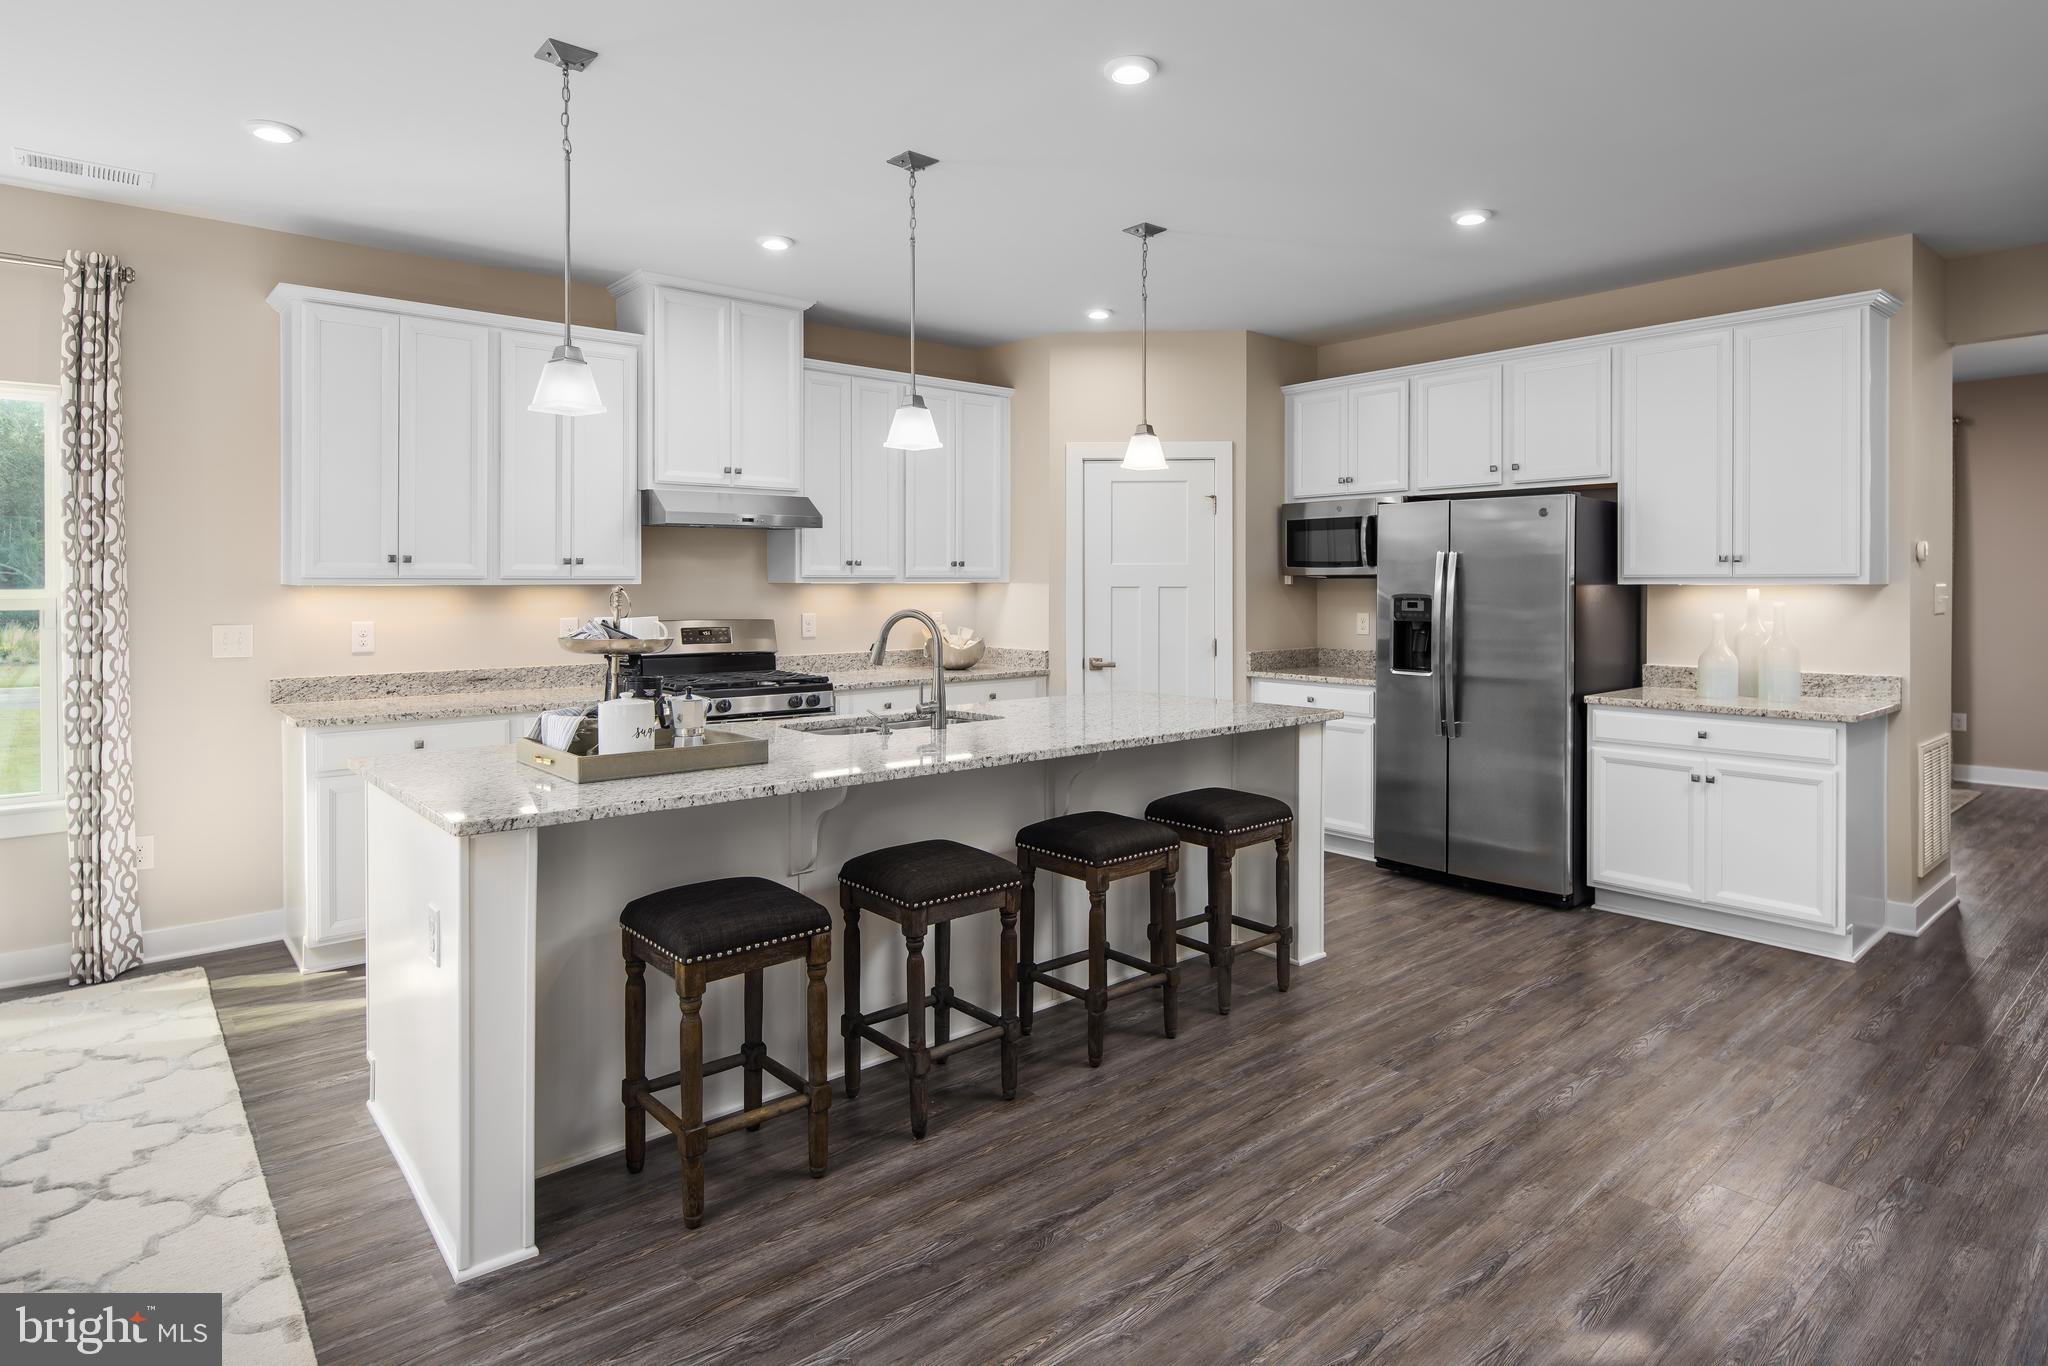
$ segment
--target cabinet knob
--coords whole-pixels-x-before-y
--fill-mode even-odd
[[[413,556],[409,553],[401,556],[401,562],[409,564],[409,563],[413,562]]]
[[[565,566],[571,565],[573,562],[570,557],[563,557],[561,563]]]
[[[391,553],[386,556],[387,563],[397,563],[398,557],[396,553]]]
[[[1701,775],[1697,773],[1694,773],[1689,776],[1692,783],[1700,783],[1702,780]]]
[[[416,738],[411,741],[413,750],[423,750],[426,746],[426,742],[424,739]]]
[[[1744,561],[1744,556],[1737,554],[1732,557],[1732,561],[1735,563],[1740,563]]]
[[[1318,700],[1312,695],[1308,695],[1305,700],[1309,703],[1314,703]]]
[[[583,557],[575,557],[574,562],[575,565],[580,566],[586,562]]]
[[[1496,463],[1489,466],[1489,472],[1499,472],[1499,467]]]
[[[1708,774],[1705,778],[1705,782],[1710,785],[1716,783],[1716,776],[1712,774]]]
[[[729,476],[735,473],[734,467],[727,466],[722,468],[722,473]]]
[[[1717,562],[1726,564],[1730,562],[1730,556],[1726,554],[1721,554],[1717,556]]]
[[[864,567],[864,560],[860,560],[856,559],[854,563],[856,567]]]
[[[1522,467],[1519,462],[1512,462],[1510,466],[1511,471],[1519,471]]]
[[[1709,734],[1707,730],[1702,729],[1702,730],[1697,731],[1697,738],[1703,740],[1707,739]]]

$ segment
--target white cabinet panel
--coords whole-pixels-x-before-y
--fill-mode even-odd
[[[399,577],[441,580],[482,580],[490,574],[490,332],[483,326],[434,318],[400,317]]]
[[[505,332],[499,335],[498,502],[497,571],[502,578],[543,580],[563,577],[569,565],[564,452],[568,420],[530,410],[528,404],[557,339],[549,335]]]
[[[1348,716],[1324,723],[1324,821],[1325,829],[1360,839],[1372,839],[1374,783],[1374,720]]]
[[[559,419],[567,431],[571,577],[609,581],[638,581],[640,574],[640,524],[633,414],[636,410],[637,357],[631,349],[590,341],[582,346],[607,409],[603,414]]]
[[[915,711],[920,699],[920,689],[916,684],[900,687],[865,689],[838,694],[835,703],[836,711],[844,714],[863,715],[878,713],[894,716]],[[949,707],[953,701],[949,691]]]
[[[999,396],[964,391],[955,396],[954,457],[958,490],[957,531],[955,537],[956,576],[990,581],[1006,574],[1009,533],[1008,402]]]
[[[855,517],[847,484],[853,426],[852,379],[841,374],[805,373],[802,421],[803,488],[820,513],[822,526],[796,532],[800,574],[807,579],[833,579],[851,576],[853,553],[849,547]]]
[[[1663,336],[1622,346],[1620,501],[1622,579],[1725,579],[1731,571],[1729,490],[1732,330],[1718,328]]]
[[[1400,379],[1350,386],[1344,391],[1346,408],[1344,492],[1350,494],[1401,493],[1409,487],[1408,380]]]
[[[1686,754],[1596,746],[1589,751],[1588,881],[1599,886],[1635,891],[1655,896],[1697,900],[1704,894],[1700,852],[1702,836],[1701,762]]]
[[[353,773],[313,778],[310,809],[314,829],[311,843],[313,888],[308,903],[308,942],[315,947],[363,936],[365,923],[363,873],[365,855],[363,779]]]
[[[1770,579],[1827,578],[1852,579],[1862,574],[1866,511],[1862,355],[1862,308],[1746,325],[1734,332],[1733,557],[1737,576]]]
[[[287,578],[293,581],[384,580],[397,575],[399,534],[399,318],[391,313],[323,303],[301,305],[294,333],[295,354],[286,360],[291,506],[287,512]]]
[[[1046,696],[1047,679],[1043,677],[1032,677],[983,681],[955,674],[948,679],[948,706],[960,704],[979,704]]]
[[[1289,477],[1289,497],[1296,500],[1344,494],[1346,398],[1344,389],[1325,389],[1287,396],[1286,427],[1286,460]]]
[[[732,464],[732,373],[733,300],[664,286],[652,291],[650,341],[645,351],[652,394],[652,422],[648,466],[643,472],[648,484],[721,484],[727,482]]]
[[[533,413],[527,408],[533,385],[556,342],[547,334],[500,334],[499,467],[497,576],[520,581],[637,581],[640,574],[637,457],[633,437],[638,361],[631,348],[587,340],[581,345],[606,407],[605,413],[573,418]]]
[[[1613,478],[1612,444],[1613,430],[1612,374],[1615,350],[1607,345],[1550,353],[1511,362],[1506,366],[1507,408],[1505,445],[1510,485],[1605,482]]]
[[[1836,878],[1842,845],[1837,819],[1837,776],[1833,769],[1719,759],[1707,763],[1704,899],[1724,909],[1838,929],[1845,923]]]
[[[1494,487],[1502,483],[1501,464],[1502,431],[1501,368],[1498,364],[1420,374],[1414,381],[1414,472],[1416,489],[1431,490]]]
[[[907,390],[892,382],[861,378],[853,380],[850,416],[851,436],[845,463],[845,554],[854,561],[849,572],[856,578],[893,580],[903,577],[905,561],[905,519],[904,454],[882,444]]]
[[[957,438],[955,394],[921,388],[942,444],[938,449],[903,452],[906,484],[906,576],[915,579],[953,579],[959,577],[956,526],[960,497],[958,484],[959,466],[954,449]]]
[[[732,483],[741,487],[779,491],[799,490],[799,416],[801,404],[803,315],[798,309],[738,300],[731,305],[732,333],[731,446]]]

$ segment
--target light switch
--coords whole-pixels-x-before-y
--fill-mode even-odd
[[[807,613],[800,614],[800,637],[804,639],[815,639],[817,634],[817,622],[816,613]]]
[[[212,628],[212,656],[218,659],[251,657],[253,644],[253,628],[249,625],[217,625]]]
[[[375,630],[373,621],[356,621],[351,623],[350,638],[350,650],[353,655],[367,655],[375,652]]]
[[[1935,615],[1943,615],[1949,613],[1951,602],[1950,584],[1937,582],[1934,586],[1933,599],[1933,611]]]

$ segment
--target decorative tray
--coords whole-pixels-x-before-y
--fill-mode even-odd
[[[521,763],[574,783],[583,783],[650,776],[768,762],[769,742],[765,737],[739,734],[726,730],[707,729],[700,742],[674,745],[672,731],[665,729],[657,732],[655,749],[611,754],[574,754],[521,737],[516,744],[517,757]]]

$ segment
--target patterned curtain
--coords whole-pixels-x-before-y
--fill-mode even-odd
[[[134,825],[130,721],[124,494],[119,331],[127,272],[109,255],[69,251],[65,261],[62,424],[64,581],[62,603],[63,695],[71,917],[71,984],[107,982],[143,960],[137,881],[131,850]]]

